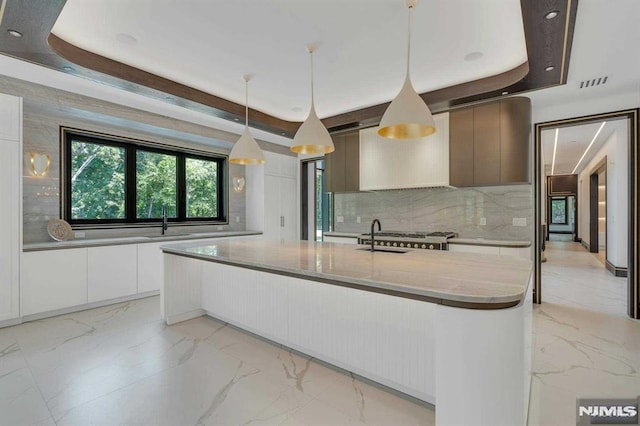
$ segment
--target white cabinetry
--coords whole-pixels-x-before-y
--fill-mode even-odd
[[[117,245],[115,246],[93,247],[88,249],[88,303],[95,302],[133,295],[137,294],[137,247],[134,245]]]
[[[160,290],[164,279],[163,253],[160,247],[167,244],[166,242],[159,243],[137,244],[138,267],[137,292],[142,293]]]
[[[297,158],[289,156],[265,152],[265,166],[248,166],[246,170],[247,180],[247,228],[263,231],[264,239],[277,240],[296,240],[298,236],[298,190],[297,179],[299,162]]]
[[[22,120],[21,116],[22,104],[21,98],[8,95],[0,94],[0,222],[2,226],[0,230],[0,321],[18,318],[20,314],[19,307],[19,284],[21,221],[21,163],[22,145],[21,138]]]
[[[51,250],[23,253],[22,259],[21,294],[23,316],[65,308],[87,303],[87,248],[79,248],[77,249]],[[115,264],[112,269],[118,269]]]
[[[428,187],[449,186],[449,113],[434,115],[436,127],[436,133],[425,138],[413,140],[399,141],[380,137],[377,133],[378,127],[360,130],[360,190],[375,190]]]

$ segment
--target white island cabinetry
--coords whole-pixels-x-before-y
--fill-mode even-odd
[[[2,226],[0,230],[0,322],[18,318],[20,314],[19,305],[19,283],[21,223],[22,219],[21,214],[22,198],[21,194],[22,134],[22,99],[14,96],[0,94],[0,222]]]
[[[365,252],[344,244],[259,241],[230,241],[206,245],[186,244],[165,246],[165,280],[162,292],[162,315],[168,325],[207,314],[329,363],[436,405],[436,422],[440,425],[476,424],[484,425],[526,424],[531,366],[531,261],[511,257],[419,250],[398,254]]]

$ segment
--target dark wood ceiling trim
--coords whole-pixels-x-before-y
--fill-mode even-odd
[[[50,32],[63,7],[66,0],[13,0],[4,2],[6,6],[4,19],[0,23],[0,53],[101,82],[133,92],[225,119],[242,122],[244,118],[244,106],[202,91],[84,50],[65,41]],[[498,75],[434,91],[420,94],[433,111],[444,111],[456,107],[502,96],[504,92],[515,94],[566,83],[577,9],[578,0],[521,0],[528,61],[513,69]],[[362,126],[377,125],[389,102],[326,118],[322,121],[332,132]],[[301,123],[287,121],[256,110],[250,110],[250,126],[275,134],[292,138]],[[28,36],[18,39],[7,35],[6,30],[15,27]],[[545,20],[543,15],[552,10],[558,10],[558,16],[551,20]],[[555,67],[552,71],[544,71],[549,64]]]
[[[60,56],[77,65],[112,76],[119,79],[153,89],[163,93],[175,96],[213,108],[217,112],[216,116],[227,119],[242,117],[244,122],[245,106],[236,103],[191,87],[139,69],[80,48],[51,33],[48,37],[48,43],[52,50]],[[250,125],[274,133],[286,132],[293,135],[301,123],[286,121],[250,108]]]
[[[527,61],[509,71],[493,76],[421,94],[421,96],[432,112],[448,110],[452,106],[451,101],[459,98],[479,95],[506,87],[522,80],[529,73],[529,66]],[[377,124],[390,103],[385,103],[338,115],[321,120],[330,131],[336,131],[359,126],[368,126]]]

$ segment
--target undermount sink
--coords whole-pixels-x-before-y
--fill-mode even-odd
[[[400,253],[398,254],[405,253],[412,251],[409,249],[398,248],[384,247],[386,248],[379,247],[375,247],[373,250],[369,247],[362,247],[355,249],[358,250],[373,252],[379,252],[396,253]]]

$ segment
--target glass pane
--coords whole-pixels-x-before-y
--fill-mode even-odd
[[[71,144],[71,219],[125,219],[125,148],[73,140]]]
[[[153,218],[162,218],[162,206],[167,204],[168,210],[168,217],[173,218],[177,217],[177,160],[176,156],[144,151],[137,151],[136,158],[136,186],[137,190],[136,199],[136,214],[138,219]]]
[[[564,224],[567,222],[566,217],[566,199],[552,199],[551,213],[552,219],[551,223]]]
[[[217,162],[190,158],[186,158],[186,214],[188,218],[207,218],[218,217],[218,177]]]

